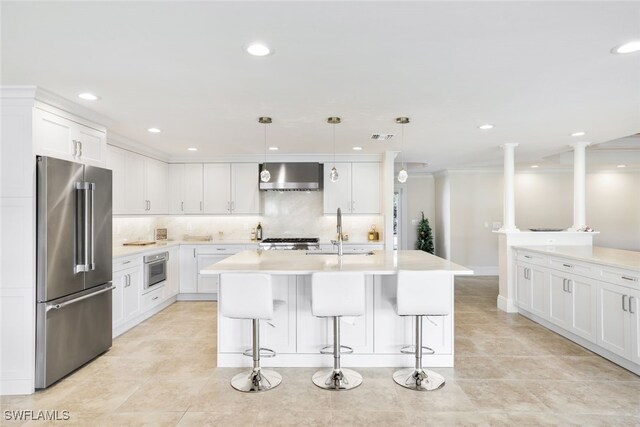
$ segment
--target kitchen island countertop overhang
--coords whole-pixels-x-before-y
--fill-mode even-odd
[[[421,251],[373,251],[368,254],[351,254],[341,256],[300,251],[272,251],[246,250],[200,270],[200,274],[220,275],[224,281],[224,273],[261,273],[272,274],[273,298],[285,302],[274,309],[273,319],[268,322],[271,327],[261,327],[260,342],[276,351],[277,357],[262,360],[264,366],[279,367],[310,367],[331,366],[332,359],[320,353],[320,349],[330,344],[331,330],[329,319],[314,317],[311,311],[311,274],[315,272],[338,271],[353,271],[364,272],[366,276],[366,315],[353,319],[344,319],[341,335],[345,344],[353,347],[354,353],[342,355],[343,366],[378,367],[414,366],[414,356],[401,353],[399,349],[414,342],[413,316],[400,317],[395,312],[393,302],[396,297],[396,275],[399,270],[446,271],[450,273],[452,288],[455,275],[471,275],[473,271],[449,261]],[[251,345],[251,321],[227,318],[218,313],[218,347],[217,362],[220,367],[251,367],[251,358],[242,355]],[[423,355],[425,366],[438,367],[454,367],[454,292],[450,292],[450,315],[430,318],[423,322],[423,344],[434,349],[433,354]],[[219,300],[224,299],[224,290],[219,295]]]

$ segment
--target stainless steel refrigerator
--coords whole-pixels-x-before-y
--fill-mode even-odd
[[[112,341],[112,171],[49,157],[37,157],[37,275],[36,346],[36,388],[45,388],[110,348]]]

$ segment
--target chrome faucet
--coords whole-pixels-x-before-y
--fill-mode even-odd
[[[338,239],[337,243],[338,247],[338,256],[341,257],[343,256],[343,243],[342,222],[342,217],[341,210],[339,207],[337,210],[337,229]]]

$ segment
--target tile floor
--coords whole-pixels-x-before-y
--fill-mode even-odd
[[[237,426],[306,425],[318,426],[383,425],[487,426],[546,425],[640,425],[640,378],[518,315],[507,314],[496,310],[497,277],[469,277],[456,280],[456,368],[438,370],[448,379],[445,387],[437,392],[419,393],[398,387],[391,379],[392,369],[360,369],[365,379],[362,386],[349,392],[333,393],[318,389],[309,381],[314,369],[277,369],[283,376],[283,384],[272,392],[256,395],[242,394],[231,389],[228,382],[237,369],[216,369],[215,353],[216,331],[216,305],[208,302],[186,302],[176,303],[117,339],[109,352],[49,389],[26,397],[1,397],[2,425],[21,425],[5,421],[4,410],[69,410],[71,419],[61,425]],[[44,422],[32,422],[27,425],[49,425]]]

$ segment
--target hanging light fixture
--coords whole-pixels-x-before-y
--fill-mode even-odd
[[[271,177],[270,173],[267,168],[267,124],[272,124],[272,119],[269,117],[259,117],[258,122],[264,125],[264,151],[265,159],[263,169],[260,173],[260,178],[262,182],[268,182]]]
[[[337,182],[339,178],[338,172],[335,166],[336,153],[335,130],[335,125],[341,123],[340,117],[329,117],[327,120],[328,123],[333,125],[333,153],[334,157],[333,166],[331,170],[329,175],[331,182]]]
[[[405,183],[408,178],[408,174],[405,168],[404,159],[404,125],[410,122],[409,117],[399,117],[395,120],[397,124],[401,124],[401,169],[398,174],[397,180],[401,183]]]

